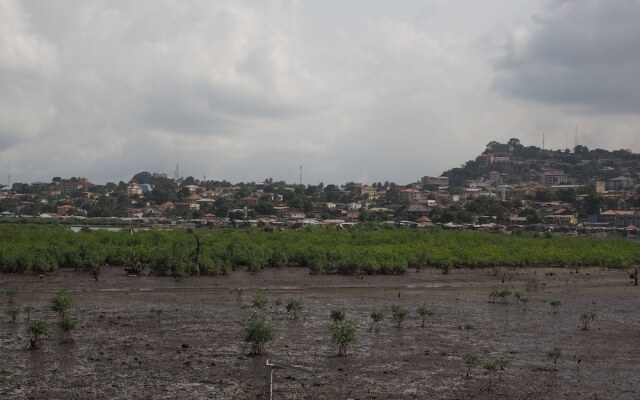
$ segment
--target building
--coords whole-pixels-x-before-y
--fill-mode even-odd
[[[636,212],[632,211],[610,210],[599,213],[597,222],[603,223],[607,223],[611,226],[616,227],[623,228],[633,224],[637,226],[640,222],[637,217]]]
[[[143,192],[142,188],[137,184],[133,183],[135,184],[128,185],[126,189],[127,196],[134,196],[136,195],[141,196]]]
[[[80,182],[61,182],[57,185],[60,190],[61,195],[66,196],[71,196],[79,192],[83,191],[84,187]]]
[[[422,202],[423,198],[423,193],[416,189],[402,189],[396,193],[397,202],[404,204],[408,203],[410,204],[414,204]]]
[[[546,171],[541,174],[541,183],[546,186],[563,185],[568,183],[568,176],[561,170],[555,169],[551,169]]]
[[[441,187],[448,187],[449,185],[449,178],[444,176],[436,177],[425,176],[421,178],[421,180],[422,185],[436,186]]]
[[[366,195],[370,197],[371,198],[375,197],[375,196],[377,192],[376,188],[369,186],[359,185],[354,186],[354,191],[355,195],[360,196]]]
[[[623,190],[628,189],[633,187],[635,182],[632,178],[627,177],[623,176],[618,176],[620,177],[613,178],[606,181],[606,190],[612,190],[614,191],[619,190]]]

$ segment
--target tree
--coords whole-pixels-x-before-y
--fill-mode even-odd
[[[332,310],[330,313],[330,319],[333,321],[334,325],[338,325],[342,323],[345,319],[346,318],[346,314],[343,308],[339,308]]]
[[[371,331],[375,328],[376,331],[379,331],[379,326],[380,322],[384,319],[384,312],[381,310],[373,310],[370,315],[372,322],[370,326],[369,331]]]
[[[66,312],[72,308],[73,302],[69,294],[64,290],[62,289],[56,292],[52,300],[52,306],[53,310],[60,314],[61,319],[64,319]]]
[[[581,314],[580,319],[582,323],[582,329],[585,330],[589,330],[591,322],[596,319],[596,315],[595,311],[589,310],[591,311],[585,311]]]
[[[251,350],[248,356],[257,356],[263,354],[265,350],[264,348],[265,344],[274,340],[276,336],[276,330],[272,325],[265,321],[264,316],[258,315],[254,315],[251,319],[249,325],[245,330],[245,337],[244,341],[252,344]]]
[[[558,370],[557,369],[557,362],[562,355],[561,350],[559,347],[554,347],[549,351],[547,353],[547,357],[551,360],[553,361],[554,367],[554,371]]]
[[[466,377],[467,379],[470,378],[470,372],[472,367],[478,362],[478,358],[476,355],[470,354],[466,354],[462,357],[465,363],[467,368]]]
[[[35,349],[39,348],[42,336],[49,336],[51,333],[49,326],[44,322],[40,320],[35,320],[29,325],[28,332],[31,336],[30,341],[30,349]]]
[[[15,298],[19,292],[17,288],[13,287],[5,290],[5,294],[6,294],[9,300],[9,303],[13,303]]]
[[[294,319],[298,319],[298,312],[300,312],[303,308],[303,304],[301,300],[297,299],[288,299],[286,309],[287,309],[287,313],[291,314],[291,318]]]
[[[332,342],[338,344],[339,344],[338,356],[347,356],[347,345],[353,344],[357,342],[357,327],[354,321],[344,321],[344,320],[339,323],[335,323],[330,326],[330,330],[332,337]]]
[[[425,327],[426,325],[426,318],[429,317],[433,317],[435,313],[433,309],[425,306],[424,305],[419,307],[418,306],[417,312],[422,318],[422,322],[421,327]]]
[[[397,322],[395,327],[400,328],[402,323],[404,319],[409,313],[407,309],[402,307],[398,305],[393,305],[391,309],[394,320],[398,321]]]
[[[583,208],[586,215],[591,215],[598,214],[602,211],[606,210],[607,204],[606,200],[601,196],[596,193],[592,193],[584,197],[583,204]]]
[[[69,343],[73,342],[73,338],[71,336],[71,331],[75,329],[76,327],[76,321],[72,318],[69,316],[65,316],[60,322],[60,326],[63,330],[63,337],[61,340],[62,343]]]

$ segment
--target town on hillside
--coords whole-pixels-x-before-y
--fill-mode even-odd
[[[137,223],[152,226],[221,226],[277,228],[311,226],[333,226],[346,227],[361,223],[384,223],[417,227],[440,226],[444,229],[477,230],[500,232],[527,230],[581,234],[616,234],[634,237],[640,234],[640,155],[629,150],[610,151],[577,145],[574,149],[552,150],[523,145],[514,137],[506,143],[491,141],[476,158],[437,177],[425,176],[415,182],[404,184],[389,182],[304,185],[272,181],[243,183],[187,178],[170,178],[165,174],[140,172],[128,182],[93,184],[86,178],[54,178],[50,182],[15,183],[0,189],[0,222],[51,222],[81,224]]]

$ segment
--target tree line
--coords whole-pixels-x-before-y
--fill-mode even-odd
[[[269,232],[261,230],[244,230],[225,228],[190,231],[178,230],[123,231],[89,230],[74,232],[62,226],[14,225],[0,225],[0,272],[42,273],[64,267],[90,271],[99,280],[100,268],[107,265],[123,267],[135,273],[147,272],[161,275],[184,276],[204,274],[215,275],[240,267],[255,271],[271,267],[299,266],[309,268],[312,273],[363,274],[401,274],[409,268],[433,267],[442,269],[444,273],[455,267],[483,268],[490,267],[597,266],[624,268],[640,263],[640,245],[624,238],[611,239],[542,235],[510,235],[463,231],[447,231],[439,228],[419,229],[388,227],[357,227],[347,230],[337,230],[333,228],[309,228],[298,231]]]

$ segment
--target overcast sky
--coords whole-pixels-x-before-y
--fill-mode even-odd
[[[609,149],[640,149],[640,0],[397,0],[232,1],[135,0],[0,0],[0,174],[2,184],[10,173],[12,182],[50,181],[53,176],[84,176],[97,183],[126,180],[139,171],[172,173],[179,162],[180,176],[234,181],[261,181],[268,177],[297,183],[301,164],[304,184],[391,181],[408,184],[425,175],[437,175],[478,155],[489,141],[517,137],[526,145],[541,145],[544,132],[548,148],[574,147],[576,123],[579,144]]]

